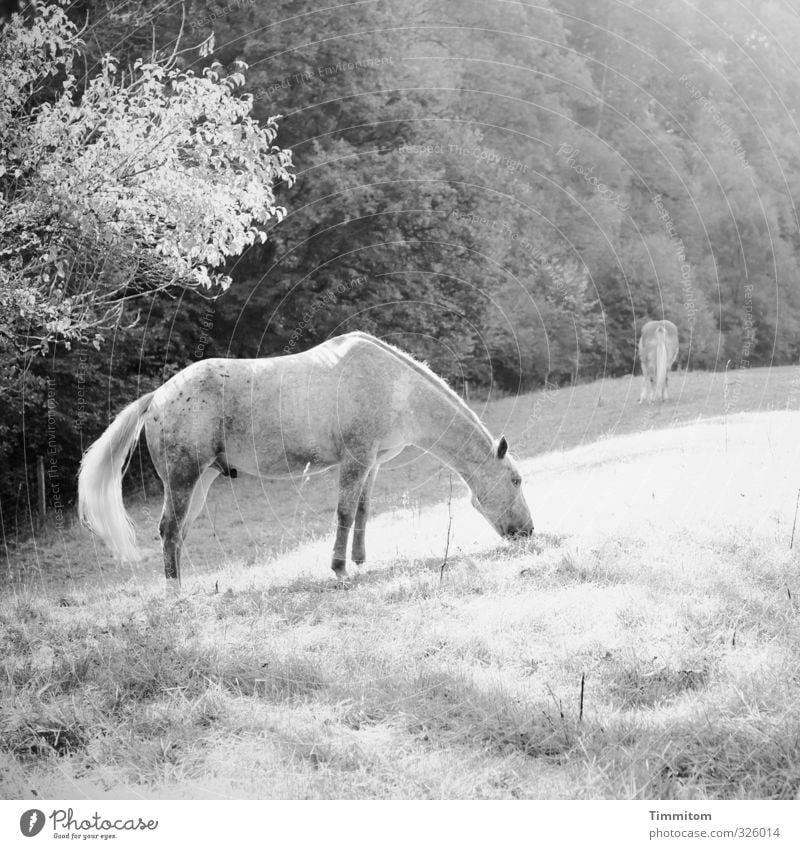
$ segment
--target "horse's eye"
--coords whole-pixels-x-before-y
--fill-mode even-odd
[[[512,478],[512,483],[514,487],[520,487],[521,485],[521,478],[516,476]]]

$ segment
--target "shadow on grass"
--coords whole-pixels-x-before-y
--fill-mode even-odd
[[[524,539],[504,541],[481,552],[468,554],[460,550],[449,552],[447,557],[431,556],[380,561],[364,569],[351,563],[348,566],[349,578],[344,582],[339,581],[332,572],[327,576],[314,577],[302,576],[283,584],[252,588],[215,590],[211,593],[218,596],[215,603],[221,615],[222,611],[242,616],[262,614],[275,608],[275,603],[293,596],[311,597],[307,607],[319,604],[326,598],[336,598],[361,589],[388,587],[398,581],[406,582],[418,579],[421,592],[429,593],[435,582],[440,581],[444,585],[455,573],[463,576],[464,572],[492,574],[493,564],[520,559],[523,566],[527,564],[525,557],[538,556],[548,550],[560,548],[568,537],[564,535],[550,534],[537,534]],[[524,575],[536,570],[522,568],[519,574]],[[387,596],[386,602],[394,600]]]
[[[518,752],[529,757],[558,757],[575,748],[582,727],[577,718],[568,714],[556,701],[523,701],[510,697],[500,686],[483,687],[469,676],[434,668],[381,680],[378,685],[368,682],[341,692],[332,684],[328,692],[337,700],[340,709],[339,722],[349,728],[358,730],[383,723],[399,724],[420,743],[436,747],[466,746],[479,750],[492,749],[499,753]]]

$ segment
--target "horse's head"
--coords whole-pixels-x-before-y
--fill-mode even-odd
[[[480,467],[479,472],[471,479],[472,504],[489,522],[501,536],[529,535],[533,533],[533,521],[522,490],[522,478],[517,464],[508,453],[508,443],[503,435],[494,445],[492,457]]]

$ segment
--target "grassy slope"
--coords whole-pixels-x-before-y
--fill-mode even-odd
[[[219,486],[190,540],[193,561],[182,600],[163,599],[155,555],[137,570],[120,573],[75,530],[27,551],[10,566],[11,598],[0,607],[3,662],[0,795],[73,798],[85,795],[187,797],[750,797],[795,797],[800,786],[800,673],[796,565],[789,547],[800,475],[798,448],[800,385],[794,368],[723,375],[673,376],[674,401],[665,407],[637,407],[638,382],[619,380],[491,403],[482,412],[492,431],[506,431],[522,462],[539,536],[521,545],[500,544],[469,507],[458,483],[448,511],[449,477],[427,459],[400,458],[384,473],[376,497],[385,510],[370,524],[371,561],[349,591],[333,590],[328,570],[333,487],[307,484],[297,499],[289,487]],[[448,562],[441,568],[450,511],[453,519]],[[739,410],[782,411],[758,416]]]

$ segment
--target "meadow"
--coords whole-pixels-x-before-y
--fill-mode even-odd
[[[335,493],[331,475],[267,486],[246,478],[215,483],[206,510],[189,534],[181,597],[165,597],[156,530],[161,495],[144,483],[129,501],[147,555],[140,564],[119,566],[74,523],[7,548],[0,607],[0,795],[4,798],[562,798],[665,799],[796,798],[800,787],[800,593],[795,546],[800,477],[800,373],[795,367],[719,373],[674,373],[667,405],[637,405],[640,378],[622,378],[479,403],[475,407],[494,434],[505,433],[520,463],[537,533],[525,542],[503,543],[470,506],[465,485],[430,458],[410,450],[387,466],[378,477],[367,541],[369,560],[345,590],[337,588],[329,566]]]

